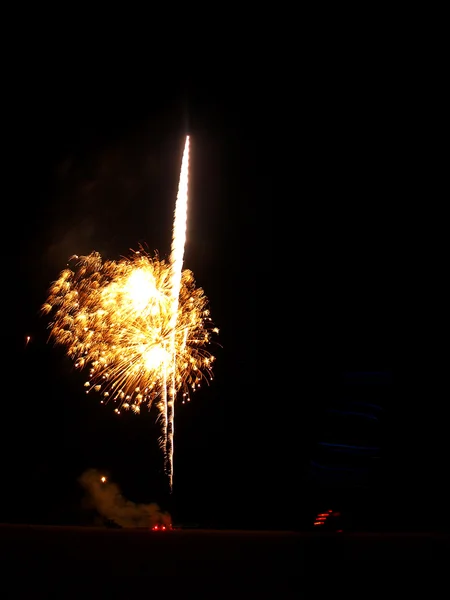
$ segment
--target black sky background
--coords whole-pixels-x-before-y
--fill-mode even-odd
[[[38,76],[32,64],[12,93],[5,124],[7,150],[3,223],[5,238],[4,320],[8,337],[4,357],[2,521],[56,523],[73,522],[82,496],[76,478],[88,467],[106,471],[131,501],[160,503],[177,521],[237,527],[287,527],[306,524],[310,514],[336,497],[336,492],[318,492],[307,477],[313,445],[320,435],[321,412],[326,404],[344,393],[340,384],[344,371],[388,371],[393,382],[385,394],[381,476],[368,490],[352,490],[343,495],[349,505],[413,527],[432,522],[433,507],[445,498],[443,426],[438,424],[439,400],[430,389],[433,373],[422,350],[407,343],[405,320],[411,293],[408,212],[412,174],[408,158],[414,134],[401,62],[368,52],[328,56],[325,63],[291,66],[269,78],[263,68],[211,78],[204,76],[130,83],[130,77],[97,77],[95,69],[61,72],[49,65]],[[46,319],[37,316],[49,286],[71,255],[97,251],[114,260],[142,243],[166,256],[170,250],[172,219],[185,134],[191,134],[190,195],[185,263],[210,299],[212,317],[220,330],[214,381],[176,411],[174,492],[168,496],[154,413],[119,416],[83,391],[84,379],[60,352],[46,343]],[[25,349],[25,336],[33,337]]]

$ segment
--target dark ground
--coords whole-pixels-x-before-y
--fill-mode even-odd
[[[448,559],[449,535],[425,533],[379,534],[348,533],[338,534],[320,534],[284,531],[180,530],[161,532],[132,529],[111,530],[100,528],[31,526],[24,525],[1,525],[0,530],[1,561],[4,574],[22,574],[22,581],[43,582],[43,587],[35,587],[33,598],[41,590],[56,589],[56,579],[68,576],[75,586],[86,577],[100,582],[105,595],[120,581],[131,581],[135,587],[143,583],[143,578],[158,576],[169,578],[173,590],[186,589],[186,583],[202,574],[201,581],[211,580],[221,585],[210,597],[217,597],[223,589],[221,584],[244,580],[262,583],[268,577],[277,584],[277,597],[295,597],[296,582],[311,575],[318,576],[325,574],[366,573],[372,578],[389,578],[393,573],[417,571],[434,575],[444,571]],[[72,587],[60,597],[67,597],[69,591],[79,597]],[[135,592],[129,590],[127,598]]]

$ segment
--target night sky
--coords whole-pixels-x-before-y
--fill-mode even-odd
[[[436,415],[438,401],[426,390],[431,374],[421,352],[405,346],[405,315],[415,285],[404,277],[411,269],[405,232],[409,199],[405,195],[410,118],[395,68],[385,71],[369,59],[336,64],[312,73],[305,69],[287,85],[281,75],[270,82],[256,74],[235,82],[231,77],[176,81],[168,85],[152,80],[133,86],[128,80],[84,79],[81,71],[58,78],[50,66],[28,100],[25,88],[13,95],[6,128],[8,152],[3,210],[5,280],[3,318],[9,341],[4,345],[2,508],[0,522],[78,523],[82,493],[76,479],[89,467],[104,471],[134,502],[157,502],[180,522],[223,527],[304,527],[312,515],[331,504],[377,517],[379,522],[414,528],[430,522],[430,510],[445,492],[442,428]],[[185,263],[209,298],[212,317],[219,330],[214,381],[176,409],[174,491],[168,495],[154,412],[116,415],[94,395],[84,395],[84,376],[47,339],[47,319],[38,315],[49,286],[72,256],[97,250],[106,258],[116,259],[143,244],[165,256],[170,253],[171,229],[185,134],[191,134],[190,192]],[[343,489],[319,486],[310,475],[326,412],[353,394],[360,402],[375,401],[384,409],[377,433],[380,452],[376,472],[367,483]],[[348,389],[345,373],[376,373],[384,383]]]

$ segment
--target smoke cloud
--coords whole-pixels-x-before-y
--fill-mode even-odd
[[[144,504],[137,504],[124,498],[119,488],[116,484],[105,479],[101,473],[95,469],[89,469],[82,474],[79,479],[80,484],[85,490],[94,507],[101,516],[116,523],[118,525],[124,528],[141,527],[153,527],[154,525],[161,524],[168,526],[171,524],[171,517],[169,513],[161,511],[160,507],[156,503]]]

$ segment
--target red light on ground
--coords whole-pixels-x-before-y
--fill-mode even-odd
[[[330,510],[329,509],[328,513],[332,513],[334,511]]]
[[[329,513],[319,513],[319,515],[317,516],[322,517],[327,517]]]
[[[316,521],[325,521],[327,517],[322,517],[320,516],[316,518]]]
[[[341,516],[341,513],[339,512],[334,512],[332,516],[337,517]]]
[[[164,531],[168,529],[172,529],[172,525],[171,524],[167,526],[159,524],[157,524],[150,528],[154,531]]]
[[[314,524],[314,526],[322,525],[324,524],[323,521],[319,522],[316,521]]]

